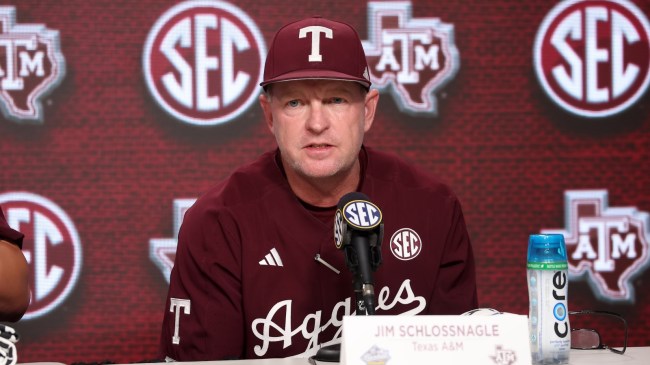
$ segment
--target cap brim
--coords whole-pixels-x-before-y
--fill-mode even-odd
[[[338,72],[318,69],[313,69],[311,70],[302,70],[291,72],[289,72],[271,79],[263,81],[260,86],[264,87],[270,84],[274,83],[291,81],[302,80],[307,80],[311,79],[350,81],[356,82],[368,89],[372,83],[365,79]]]

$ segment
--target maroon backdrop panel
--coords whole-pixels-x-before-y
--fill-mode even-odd
[[[650,78],[649,0],[564,2],[504,0],[370,2],[350,1],[312,1],[297,6],[295,1],[216,1],[184,2],[153,0],[72,0],[61,3],[37,0],[5,1],[0,9],[0,171],[0,203],[11,225],[26,233],[24,252],[32,270],[32,304],[24,319],[14,325],[22,337],[18,345],[19,361],[89,362],[94,361],[135,362],[154,359],[178,225],[183,213],[195,198],[238,166],[275,146],[256,101],[262,61],[274,32],[285,23],[316,14],[348,22],[358,30],[369,58],[370,73],[382,99],[366,144],[398,154],[449,182],[462,201],[477,260],[480,306],[527,315],[528,302],[525,265],[528,235],[548,231],[565,233],[570,259],[569,309],[602,309],[622,313],[630,325],[629,346],[650,346],[650,295],[646,289],[650,278],[650,106],[647,89]]]

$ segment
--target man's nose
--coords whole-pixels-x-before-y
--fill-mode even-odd
[[[306,128],[310,131],[314,133],[321,133],[329,127],[329,120],[326,114],[322,103],[315,102],[310,105],[310,109],[307,122],[306,123]]]

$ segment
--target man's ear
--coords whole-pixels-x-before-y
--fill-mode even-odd
[[[273,133],[273,116],[271,110],[271,102],[270,97],[266,94],[268,93],[264,92],[260,94],[259,98],[259,102],[262,109],[267,126]]]
[[[365,110],[364,131],[367,132],[369,131],[373,123],[379,99],[379,94],[376,89],[372,89],[368,91],[365,97],[365,104],[364,106]]]

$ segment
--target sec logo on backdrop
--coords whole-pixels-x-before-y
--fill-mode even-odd
[[[78,232],[72,220],[57,204],[42,196],[27,192],[10,192],[0,194],[0,204],[4,210],[8,225],[24,234],[23,252],[30,268],[30,305],[22,320],[27,320],[45,315],[53,310],[63,303],[77,283],[82,263],[82,250]]]
[[[224,123],[241,115],[257,99],[266,49],[262,35],[257,26],[249,16],[234,5],[221,1],[188,1],[172,7],[156,21],[146,40],[143,57],[143,67],[147,87],[158,105],[175,118],[189,124],[207,126]]]
[[[650,81],[650,26],[644,13],[629,1],[591,0],[578,1],[571,0],[560,3],[546,16],[537,33],[534,49],[534,60],[537,76],[544,90],[557,105],[570,112],[585,117],[605,117],[624,111],[637,101],[647,89]]]

